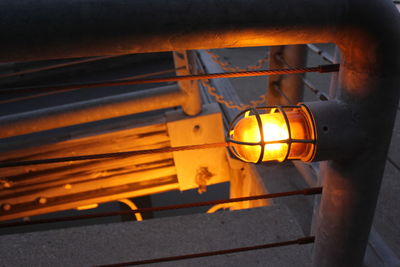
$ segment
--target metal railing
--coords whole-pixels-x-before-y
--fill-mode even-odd
[[[124,54],[133,53],[266,45],[266,46],[330,42],[336,43],[341,50],[342,62],[338,86],[340,93],[335,100],[350,108],[352,116],[359,126],[359,131],[365,133],[368,144],[353,159],[331,161],[320,167],[324,180],[324,187],[315,234],[315,243],[313,255],[313,266],[361,266],[376,204],[394,120],[398,107],[399,93],[398,89],[400,65],[399,59],[400,31],[400,17],[391,0],[369,0],[303,1],[299,10],[299,0],[285,0],[285,11],[280,2],[256,0],[250,5],[244,0],[236,0],[218,4],[212,0],[190,2],[182,0],[176,0],[172,10],[170,1],[164,0],[132,1],[79,1],[43,1],[39,2],[30,0],[22,3],[10,1],[3,5],[0,14],[4,26],[0,30],[3,40],[0,44],[0,57],[3,62],[42,59]],[[177,94],[166,96],[165,103],[169,102]],[[164,11],[162,15],[156,13],[155,6]],[[8,132],[7,125],[2,125],[2,132]],[[182,104],[183,99],[179,99],[174,105]],[[113,109],[120,110],[120,105],[113,105]],[[240,14],[227,10],[241,10]],[[181,94],[196,93],[189,90]],[[134,103],[140,106],[144,103]],[[26,123],[33,122],[27,119]]]

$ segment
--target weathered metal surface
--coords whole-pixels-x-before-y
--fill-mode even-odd
[[[181,190],[186,190],[195,188],[199,188],[199,192],[206,190],[206,186],[218,183],[229,181],[229,168],[225,146],[203,150],[185,151],[172,152],[176,168],[179,184]],[[170,138],[171,145],[174,147],[186,145],[190,145],[214,143],[224,142],[225,140],[222,116],[217,104],[210,104],[203,106],[203,111],[199,116],[193,117],[184,116],[179,112],[170,112],[166,114],[168,131]]]
[[[201,112],[202,104],[198,81],[191,80],[187,81],[178,81],[179,86],[184,94],[186,95],[186,99],[182,105],[182,108],[185,113],[189,115],[196,115]],[[176,70],[177,68],[176,75],[179,76],[197,74],[196,64],[194,64],[195,56],[194,51],[175,51],[173,54],[174,63]]]
[[[260,176],[256,166],[243,162],[233,158],[229,154],[228,158],[229,162],[230,190],[230,198],[249,196],[268,193]],[[215,87],[218,93],[227,101],[229,101],[238,106],[242,103],[233,86],[228,79],[216,79],[210,81]],[[200,69],[209,73],[219,73],[224,72],[220,65],[212,60],[210,54],[203,50],[198,51],[198,64]],[[258,200],[254,201],[245,201],[228,207],[232,210],[264,206],[268,205],[273,202],[270,200]],[[225,127],[228,128],[229,123],[236,115],[239,111],[236,109],[231,109],[220,103],[218,104],[223,114]],[[203,87],[203,97],[209,101],[215,101],[214,97],[208,94],[207,89]]]
[[[0,204],[1,202],[0,220],[5,220],[74,208],[95,203],[101,203],[177,189],[178,182],[171,152],[162,154],[145,155],[111,159],[52,164],[3,169],[1,175]],[[90,136],[84,136],[90,133],[86,130],[81,132],[81,136],[74,136],[75,139],[7,152],[0,154],[0,161],[11,160],[36,159],[46,157],[71,156],[92,153],[100,153],[106,151],[113,152],[151,148],[169,147],[170,143],[166,124],[152,118],[156,124],[136,123],[127,129],[115,129],[111,132],[97,133],[98,129],[94,129]]]
[[[229,159],[230,171],[230,197],[232,198],[250,196],[264,194],[268,192],[258,171],[255,165],[250,164],[240,161],[236,159],[231,158]],[[271,199],[262,199],[264,200],[246,201],[235,203],[229,208],[232,210],[246,209],[251,208],[264,206],[271,205],[274,201]]]
[[[319,101],[303,103],[303,105],[310,111],[315,129],[316,141],[316,151],[311,161],[334,160],[350,160],[354,157],[365,147],[364,145],[366,141],[366,134],[363,130],[359,128],[357,121],[353,116],[351,108],[339,101],[332,100],[330,101]]]
[[[300,42],[298,29],[306,26],[309,31],[301,33],[301,39],[310,39],[310,42],[322,42],[334,33],[327,28],[336,28],[345,14],[340,8],[341,4],[334,4],[335,9],[330,8],[330,2],[322,4],[308,1],[289,1],[283,8],[279,2],[261,1],[251,1],[237,0],[222,4],[218,1],[210,0],[196,2],[177,0],[167,0],[109,1],[105,0],[73,1],[35,1],[31,0],[20,2],[8,0],[1,2],[0,11],[1,23],[0,32],[3,41],[0,45],[0,61],[22,61],[38,59],[76,57],[103,55],[110,55],[162,51],[172,51],[205,48],[215,48],[266,45],[296,44]],[[304,10],[319,10],[316,12],[304,12]],[[297,8],[300,4],[303,8]]]

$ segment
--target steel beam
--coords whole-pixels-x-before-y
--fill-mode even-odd
[[[33,111],[4,116],[0,117],[0,138],[4,138],[64,127],[79,124],[122,116],[154,110],[168,108],[182,105],[186,100],[186,96],[177,85],[171,85],[147,90],[111,96],[52,107],[42,109]]]
[[[337,101],[349,106],[353,118],[361,131],[367,132],[365,146],[351,159],[330,161],[320,169],[324,178],[324,188],[316,233],[316,240],[313,258],[313,266],[361,266],[376,203],[399,97],[400,77],[400,19],[398,11],[390,0],[287,0],[283,3],[279,1],[251,0],[218,1],[214,0],[137,0],[133,1],[117,0],[27,0],[23,1],[3,0],[0,4],[0,34],[2,38],[0,45],[0,58],[2,62],[13,61],[106,55],[213,48],[278,45],[331,42],[337,44],[341,51],[342,61],[339,77]]]
[[[277,75],[269,77],[268,82],[267,101],[268,105],[292,105],[302,101],[304,88],[302,78],[304,78],[305,74],[300,74],[296,75]],[[306,66],[307,50],[307,45],[290,45],[288,46],[276,46],[270,47],[269,53],[270,57],[269,64],[269,69],[278,69],[292,67],[302,67]]]
[[[222,3],[215,0],[192,1],[178,0],[137,0],[133,1],[117,0],[112,1],[108,0],[27,0],[23,1],[3,0],[0,4],[0,32],[2,39],[0,46],[0,61],[18,61],[120,54],[185,50],[207,48],[242,47],[251,46],[292,44],[334,41],[345,41],[349,37],[354,40],[355,36],[347,36],[343,28],[351,23],[352,17],[363,16],[360,12],[353,14],[347,11],[349,6],[355,5],[360,8],[367,5],[360,0],[352,1],[348,0],[330,1],[287,0],[283,6],[280,2],[255,0],[234,0]],[[358,25],[355,30],[359,28],[366,29],[366,25]]]
[[[196,115],[200,113],[202,109],[202,101],[199,88],[198,81],[178,81],[179,86],[183,92],[187,95],[187,101],[182,104],[182,109],[186,114],[191,115]],[[173,54],[174,64],[176,69],[176,75],[179,76],[198,74],[195,68],[195,65],[193,61],[194,56],[193,51],[175,51]]]

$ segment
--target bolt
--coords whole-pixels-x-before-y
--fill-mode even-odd
[[[2,205],[2,209],[3,211],[7,211],[11,210],[12,206],[10,205],[12,204],[6,203]]]
[[[195,125],[193,128],[193,132],[196,134],[200,134],[201,132],[201,126],[199,125]]]
[[[38,203],[41,204],[46,204],[47,203],[47,199],[44,197],[39,197],[37,200]]]
[[[199,187],[198,189],[198,193],[201,194],[207,191],[207,182],[215,175],[209,171],[208,168],[208,167],[201,166],[201,167],[197,169],[195,179],[196,182]]]
[[[66,184],[63,186],[65,187],[63,188],[68,190],[72,188],[72,185],[70,184]]]
[[[0,188],[11,188],[11,183],[8,181],[3,179],[1,180],[0,181]]]

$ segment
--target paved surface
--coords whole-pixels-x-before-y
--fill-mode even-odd
[[[0,244],[0,266],[88,266],[117,263],[138,260],[195,253],[285,241],[303,237],[302,231],[290,213],[284,206],[274,205],[274,206],[231,212],[222,212],[211,214],[200,214],[157,219],[140,222],[129,222],[71,228],[31,233],[2,236]],[[151,265],[151,266],[279,266],[285,267],[298,266],[309,266],[311,245],[293,245],[291,246],[217,256]]]

